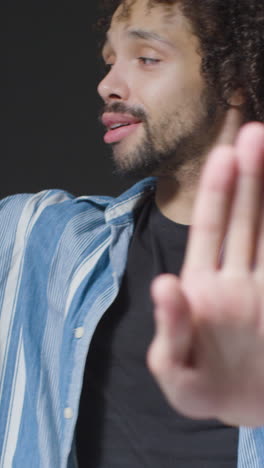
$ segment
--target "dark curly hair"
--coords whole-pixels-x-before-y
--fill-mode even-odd
[[[190,20],[194,33],[200,41],[200,51],[202,58],[202,73],[208,85],[215,89],[222,105],[229,108],[228,101],[233,92],[242,88],[245,100],[245,121],[254,120],[264,122],[264,0],[149,0],[150,7],[156,4],[162,4],[166,7],[178,3],[186,17]],[[104,34],[109,25],[113,13],[119,5],[123,4],[122,15],[126,16],[135,0],[101,0],[101,5],[104,9],[104,18],[99,22],[101,30]]]

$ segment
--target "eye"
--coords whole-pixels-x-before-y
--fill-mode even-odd
[[[104,67],[104,71],[105,73],[109,73],[111,69],[113,66],[113,64],[107,63],[106,63],[102,66]]]
[[[105,75],[109,73],[114,64],[114,59],[113,61],[112,57],[102,57],[104,56],[100,57],[99,66],[100,64],[100,70],[102,75]]]
[[[145,65],[154,65],[160,62],[160,61],[161,60],[152,58],[144,57],[140,57],[137,59]]]

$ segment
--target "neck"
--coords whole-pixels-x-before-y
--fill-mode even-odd
[[[156,195],[156,204],[163,215],[175,222],[187,225],[191,224],[193,208],[198,189],[201,172],[204,164],[213,148],[221,144],[228,145],[232,145],[235,140],[242,123],[242,116],[239,110],[232,108],[227,111],[225,117],[223,124],[217,136],[205,153],[201,155],[196,162],[182,167],[176,174],[171,174],[170,176],[158,177]]]

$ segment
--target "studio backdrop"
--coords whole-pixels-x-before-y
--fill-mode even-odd
[[[11,2],[7,5],[0,7],[0,12],[4,25],[1,35],[2,39],[1,102],[1,157],[0,194],[2,199],[7,195],[22,192],[34,192],[49,188],[61,188],[76,195],[95,194],[117,195],[131,184],[114,175],[110,151],[103,142],[103,129],[98,120],[98,112],[102,102],[97,95],[97,85],[102,75],[98,57],[99,52],[98,39],[93,27],[96,21],[95,5],[92,1],[72,2],[66,1],[62,4],[56,1],[50,2]]]

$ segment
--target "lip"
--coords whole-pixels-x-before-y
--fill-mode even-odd
[[[111,126],[119,124],[136,124],[140,122],[140,120],[134,117],[129,114],[117,113],[104,113],[101,120],[102,120],[103,125],[109,130]]]
[[[138,123],[132,123],[126,126],[117,128],[112,130],[108,130],[106,134],[104,136],[104,142],[108,144],[120,142],[123,139],[135,131],[138,126],[139,126],[141,122],[136,122]],[[120,120],[119,123],[121,123]]]

